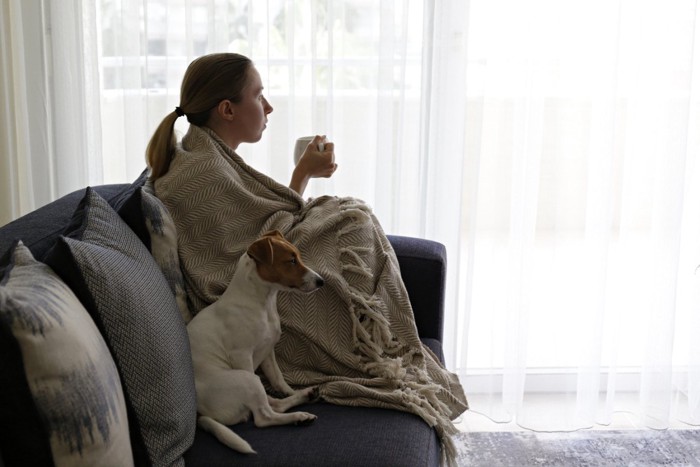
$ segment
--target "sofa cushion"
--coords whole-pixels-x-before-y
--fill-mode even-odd
[[[319,416],[313,423],[307,426],[288,425],[257,428],[252,421],[234,425],[233,430],[241,436],[256,450],[257,454],[247,455],[236,452],[225,446],[210,434],[198,429],[193,447],[185,454],[187,467],[263,466],[268,467],[304,467],[309,466],[362,467],[410,466],[423,467],[440,465],[440,444],[435,430],[430,427],[419,417],[410,413],[387,409],[363,407],[349,407],[320,402],[315,404],[307,404],[291,409],[309,412]]]
[[[48,266],[35,260],[27,247],[18,241],[9,254],[10,262],[0,281],[0,347],[3,357],[0,367],[0,397],[1,401],[0,448],[6,465],[71,465],[133,465],[126,408],[119,376],[109,350],[90,316],[72,291]]]
[[[122,205],[118,212],[121,217],[138,236],[148,248],[167,280],[176,299],[183,320],[188,323],[192,318],[185,288],[185,283],[180,264],[175,223],[164,204],[155,196],[151,181],[146,181],[144,185],[134,191],[131,195]]]
[[[262,466],[283,466],[287,467],[317,465],[348,466],[410,466],[423,467],[440,465],[441,447],[435,430],[417,416],[406,412],[377,408],[340,406],[323,402],[299,406],[292,409],[309,412],[318,416],[314,423],[303,427],[289,425],[257,428],[252,420],[235,425],[231,428],[246,440],[258,453],[254,455],[246,455],[233,451],[222,444],[211,435],[198,428],[193,446],[185,455],[187,467]],[[429,338],[420,340],[438,356],[442,357],[442,346],[438,340]]]
[[[169,285],[148,250],[108,203],[89,187],[66,232],[48,253],[45,260],[75,292],[90,313],[106,340],[122,379],[129,413],[132,448],[137,464],[182,465],[182,453],[190,447],[193,441],[196,422],[196,404],[193,374],[187,332]]]

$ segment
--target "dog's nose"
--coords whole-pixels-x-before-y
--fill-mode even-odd
[[[324,279],[319,276],[316,280],[316,286],[320,288],[321,287],[325,284]]]

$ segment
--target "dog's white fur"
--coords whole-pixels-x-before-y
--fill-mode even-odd
[[[193,361],[197,396],[198,424],[224,444],[240,452],[249,453],[255,452],[247,442],[225,426],[245,421],[252,412],[256,426],[311,423],[317,416],[304,412],[283,413],[288,409],[315,398],[317,394],[315,387],[295,391],[286,382],[276,362],[274,348],[281,335],[280,321],[276,306],[278,290],[293,290],[310,293],[323,285],[323,278],[302,263],[298,250],[274,230],[253,243],[239,261],[233,278],[221,298],[198,313],[187,326]],[[254,372],[259,366],[274,389],[288,397],[277,399],[267,395],[260,379]]]

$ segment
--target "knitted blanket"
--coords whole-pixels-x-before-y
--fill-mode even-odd
[[[294,191],[252,168],[210,130],[192,125],[178,147],[168,172],[155,183],[156,195],[167,207],[177,227],[179,253],[189,295],[196,312],[221,296],[233,275],[238,259],[251,243],[267,231],[277,228],[300,250],[305,263],[325,278],[325,286],[312,294],[278,293],[278,306],[282,327],[282,337],[276,348],[277,361],[288,383],[293,386],[318,385],[322,399],[335,404],[380,407],[407,411],[422,417],[440,436],[445,461],[452,464],[456,452],[450,436],[457,431],[451,421],[469,407],[457,377],[445,369],[434,354],[419,341],[410,301],[401,278],[397,259],[379,223],[368,206],[357,199],[326,196],[306,201]]]

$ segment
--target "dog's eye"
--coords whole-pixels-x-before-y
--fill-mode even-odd
[[[290,262],[292,265],[296,265],[297,263],[297,259],[298,258],[294,257],[290,260]]]

